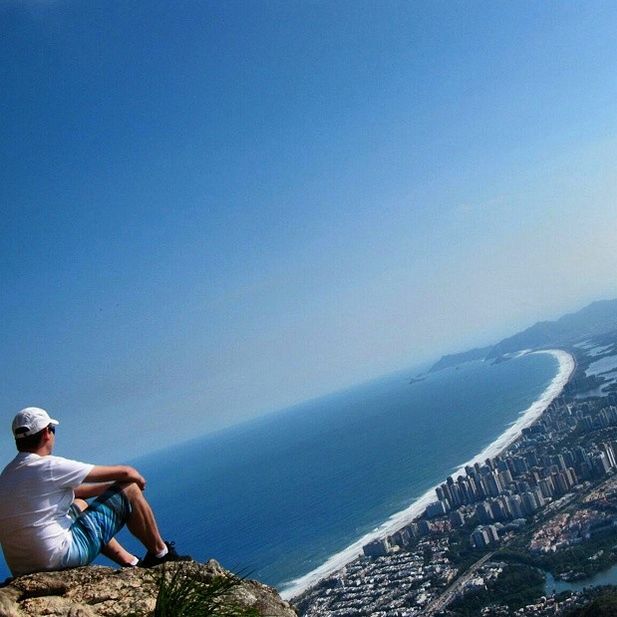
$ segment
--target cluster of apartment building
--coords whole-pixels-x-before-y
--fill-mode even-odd
[[[418,543],[412,550],[379,557],[358,559],[320,583],[319,588],[309,591],[298,608],[305,617],[421,617],[428,603],[437,595],[456,577],[457,570],[447,557],[448,537],[437,540],[425,540]]]
[[[502,455],[465,467],[465,472],[455,479],[451,476],[436,488],[436,500],[428,505],[422,516],[390,536],[374,540],[363,547],[364,556],[375,557],[387,555],[408,547],[421,538],[438,535],[471,523],[478,525],[469,538],[473,547],[481,548],[498,543],[508,533],[517,531],[540,510],[569,494],[582,483],[603,478],[617,468],[617,444],[609,441],[589,442],[556,451],[553,444],[575,430],[583,433],[594,428],[598,423],[613,422],[617,425],[617,406],[611,405],[592,415],[587,403],[565,404],[558,401],[551,405],[536,424],[523,430],[523,436]]]
[[[501,536],[519,526],[548,504],[570,492],[582,482],[602,478],[617,468],[616,445],[608,441],[591,442],[552,452],[550,442],[568,432],[594,430],[598,423],[613,422],[617,425],[617,406],[608,406],[593,416],[589,415],[587,405],[556,405],[544,415],[542,421],[524,431],[523,438],[505,455],[486,460],[483,465],[477,464],[465,467],[465,473],[454,480],[451,476],[435,490],[437,499],[426,508],[424,518],[428,520],[447,516],[452,527],[458,527],[472,520],[479,525],[469,538],[473,546],[481,548],[498,542]]]
[[[436,500],[428,505],[423,515],[388,537],[374,540],[363,547],[364,556],[323,581],[303,598],[302,614],[306,617],[335,617],[369,615],[381,617],[419,617],[429,604],[457,576],[457,568],[446,556],[452,531],[468,529],[470,546],[481,548],[496,545],[525,526],[529,520],[544,521],[533,537],[531,550],[552,551],[579,542],[608,526],[617,525],[617,511],[603,506],[613,501],[617,494],[617,445],[611,438],[615,431],[603,430],[617,425],[617,394],[611,394],[603,408],[580,401],[567,403],[561,397],[552,403],[537,422],[523,430],[522,436],[500,455],[466,467],[461,476],[447,478],[435,491]],[[500,614],[548,615],[561,614],[583,599],[574,593],[569,599],[542,598],[523,612],[505,612]],[[588,493],[594,503],[587,504],[579,497],[598,481],[615,475],[614,487]],[[560,518],[564,506],[581,499],[581,508]],[[499,606],[482,610],[483,615],[499,615]],[[480,577],[474,577],[464,585],[466,590],[480,583]]]
[[[560,513],[535,531],[531,538],[529,545],[529,551],[537,553],[549,553],[564,549],[588,540],[597,535],[617,527],[617,513],[614,509],[608,510],[596,507],[585,507],[572,512]]]
[[[591,416],[588,404],[566,404],[555,402],[544,414],[541,420],[531,427],[524,429],[522,438],[504,454],[465,467],[465,472],[456,478],[450,477],[436,489],[436,500],[428,505],[422,516],[390,536],[370,542],[363,548],[365,556],[376,557],[391,554],[412,544],[420,538],[437,535],[473,522],[478,526],[469,537],[473,547],[481,548],[498,543],[505,534],[518,531],[532,517],[546,506],[568,494],[581,483],[602,478],[617,468],[617,445],[609,441],[591,442],[556,451],[552,444],[575,430],[582,432],[593,430],[598,422],[617,422],[617,407],[612,405]]]
[[[576,608],[585,605],[587,602],[586,594],[582,592],[575,592],[570,595],[565,595],[560,597],[550,596],[548,597],[542,596],[535,602],[515,610],[511,610],[508,606],[503,606],[495,605],[483,608],[479,613],[480,617],[561,617],[569,614]]]

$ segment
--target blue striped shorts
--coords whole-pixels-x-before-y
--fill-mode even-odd
[[[74,504],[69,511],[69,516],[75,520],[70,528],[72,539],[71,544],[62,564],[64,568],[76,567],[86,565],[93,561],[105,545],[116,535],[126,522],[131,510],[130,502],[120,487],[116,485],[104,492],[82,512]]]

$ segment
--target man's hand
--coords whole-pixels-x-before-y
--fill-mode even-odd
[[[131,477],[129,481],[135,482],[142,491],[144,491],[146,486],[146,480],[135,468],[129,467],[128,468],[130,471]]]
[[[134,467],[123,466],[95,466],[84,480],[85,483],[119,482],[134,482],[143,491],[146,485],[146,480]]]

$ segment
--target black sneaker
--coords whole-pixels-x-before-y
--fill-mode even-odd
[[[191,557],[187,555],[179,555],[175,548],[175,543],[164,541],[169,551],[163,557],[159,557],[148,551],[142,560],[140,560],[136,566],[144,568],[150,568],[169,561],[192,561]]]

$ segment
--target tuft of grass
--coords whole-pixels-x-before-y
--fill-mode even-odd
[[[235,575],[225,576],[220,576],[207,580],[196,577],[195,573],[180,567],[170,577],[163,567],[158,582],[158,588],[156,604],[152,617],[260,617],[260,612],[254,608],[240,606],[234,599],[231,593],[243,580]]]

